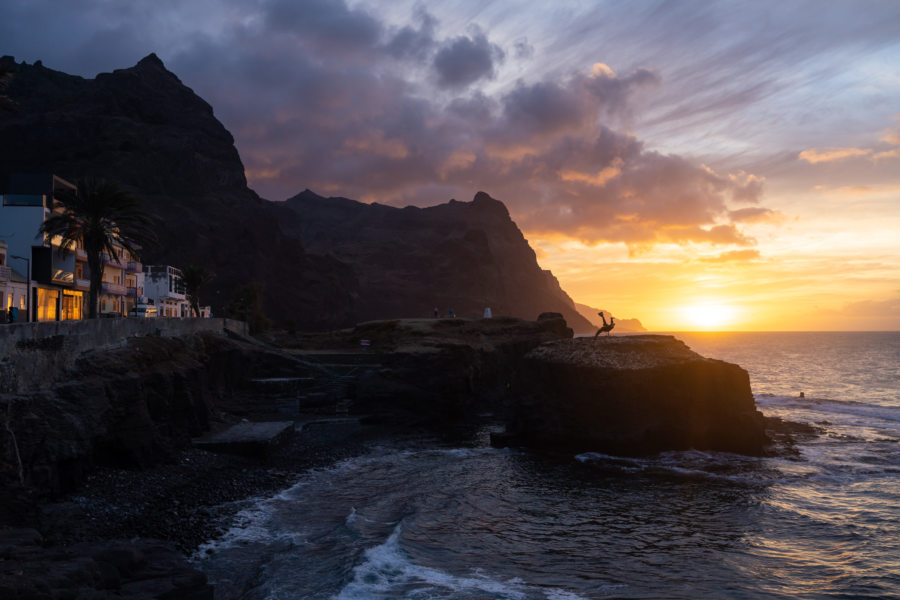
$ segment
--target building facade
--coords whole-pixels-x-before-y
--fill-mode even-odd
[[[7,291],[0,305],[11,306],[18,301],[19,321],[43,321],[80,319],[86,317],[90,286],[90,274],[87,262],[87,255],[80,240],[63,252],[59,251],[62,239],[39,233],[40,227],[54,209],[54,199],[64,190],[75,191],[75,185],[57,176],[45,174],[12,174],[4,184],[0,206],[0,240],[6,244],[6,263],[16,263],[16,269],[10,268],[9,279],[15,279],[18,274],[23,273],[26,286],[24,301],[17,295],[10,299]],[[98,308],[100,316],[125,316],[143,294],[143,265],[124,247],[114,243],[114,255],[103,254],[104,273]],[[0,280],[6,275],[6,271],[0,268]]]
[[[191,317],[190,308],[186,295],[182,271],[175,267],[168,265],[146,265],[144,269],[144,291],[147,299],[147,303],[156,306],[159,317]]]
[[[0,237],[7,245],[7,262],[18,261],[16,270],[25,274],[27,285],[25,308],[20,320],[40,321],[82,318],[83,314],[85,287],[77,285],[75,275],[77,269],[84,270],[86,257],[80,256],[75,251],[60,252],[60,239],[50,237],[39,232],[40,226],[53,210],[54,200],[62,190],[73,190],[75,186],[61,178],[53,175],[14,174],[9,176],[3,191],[0,206]]]

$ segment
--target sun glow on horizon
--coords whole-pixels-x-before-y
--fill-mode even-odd
[[[721,330],[735,325],[738,318],[738,310],[733,306],[723,303],[708,302],[684,305],[680,309],[680,317],[691,326],[699,330]]]

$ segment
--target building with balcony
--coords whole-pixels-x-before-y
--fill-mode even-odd
[[[41,225],[54,209],[54,199],[63,190],[76,190],[73,184],[57,176],[44,174],[37,175],[13,174],[1,184],[0,219],[0,240],[7,244],[6,261],[17,261],[18,272],[23,273],[26,286],[24,301],[17,295],[10,300],[8,291],[4,291],[0,311],[15,303],[20,304],[20,320],[34,320],[38,321],[80,319],[85,316],[90,287],[90,274],[87,262],[87,255],[80,240],[64,252],[60,252],[61,239],[39,233]],[[104,266],[104,276],[99,301],[98,312],[105,316],[125,316],[143,294],[143,266],[127,249],[114,243],[114,253],[101,255]],[[0,281],[6,272],[0,267]]]
[[[105,253],[101,256],[104,267],[104,272],[101,291],[99,311],[102,316],[127,316],[131,310],[145,293],[144,286],[145,277],[143,271],[143,265],[126,248],[114,244],[115,253],[112,255]]]
[[[175,267],[167,265],[147,265],[143,267],[144,273],[144,280],[143,287],[148,303],[156,306],[159,317],[191,317],[189,304],[186,297],[184,282],[181,270]]]
[[[54,200],[61,191],[75,189],[74,185],[58,176],[45,174],[11,174],[0,186],[0,224],[0,237],[7,245],[7,263],[17,261],[15,270],[25,275],[27,297],[19,320],[39,321],[83,318],[84,292],[76,286],[75,276],[79,261],[76,252],[59,253],[61,240],[39,233],[40,226],[52,211]]]

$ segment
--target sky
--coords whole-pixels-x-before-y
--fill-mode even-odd
[[[551,269],[575,301],[607,310],[619,318],[638,318],[651,330],[900,330],[900,1],[557,1],[550,3],[472,0],[418,1],[274,0],[0,0],[0,53],[86,77],[131,66],[152,51],[186,84],[213,106],[216,115],[233,134],[251,187],[267,200],[284,200],[304,190],[382,204],[427,206],[486,192],[505,203],[545,269]]]

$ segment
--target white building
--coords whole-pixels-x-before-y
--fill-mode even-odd
[[[167,265],[145,265],[144,270],[144,294],[147,299],[148,303],[157,306],[158,317],[191,317],[190,308],[186,295],[182,272],[178,268]]]
[[[27,298],[28,286],[26,276],[8,264],[8,247],[6,241],[0,241],[0,323],[10,322],[9,316],[12,311],[17,321],[23,321],[27,315]]]
[[[78,264],[87,258],[72,251],[63,256],[59,252],[60,240],[39,233],[40,226],[51,212],[55,195],[65,189],[75,189],[72,184],[56,176],[47,174],[39,175],[11,174],[5,184],[0,205],[0,234],[7,245],[7,263],[16,265],[16,271],[25,275],[29,281],[25,308],[21,310],[20,321],[78,319],[82,317],[85,292],[88,288],[86,280],[76,281],[75,275]],[[87,268],[81,264],[82,271]]]
[[[0,204],[0,235],[8,247],[6,259],[10,266],[15,263],[14,272],[24,273],[28,282],[24,307],[20,307],[20,320],[38,321],[80,319],[85,316],[90,286],[90,275],[87,264],[87,256],[80,241],[69,252],[59,253],[61,240],[39,233],[40,227],[53,209],[55,196],[62,190],[76,190],[73,184],[57,176],[48,174],[12,174],[5,183]],[[124,316],[143,293],[143,273],[141,263],[121,246],[115,245],[115,257],[103,253],[104,274],[97,312],[105,316]]]

